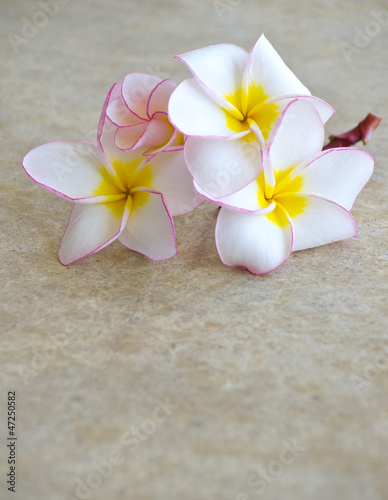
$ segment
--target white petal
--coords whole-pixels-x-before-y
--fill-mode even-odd
[[[111,88],[108,93],[104,103],[98,126],[97,137],[100,137],[102,129],[104,125],[106,118],[106,112],[109,105],[112,101],[118,99],[116,98],[121,97],[121,93],[122,85],[121,83],[115,83]]]
[[[269,103],[274,102],[278,105],[283,109],[289,104],[296,99],[304,100],[314,106],[320,116],[323,123],[326,123],[328,120],[335,112],[334,108],[329,104],[321,99],[310,95],[297,95],[296,94],[289,96],[284,96],[275,98],[268,101]]]
[[[248,74],[248,85],[253,87],[262,86],[268,97],[275,97],[290,94],[299,94],[310,95],[310,91],[305,87],[287,66],[265,36],[261,35],[252,49],[249,57]]]
[[[129,151],[125,151],[118,148],[115,142],[115,138],[118,128],[111,121],[106,118],[104,124],[100,129],[98,139],[98,144],[104,160],[104,165],[117,185],[124,191],[126,191],[126,184],[124,181],[124,172],[119,168],[115,169],[113,165],[122,166],[131,165],[131,169],[136,163],[140,166],[145,159],[143,156],[144,151],[148,148],[141,148]]]
[[[103,248],[116,239],[122,230],[127,220],[129,212],[126,208],[126,199],[110,203],[87,205],[76,204],[73,208],[64,234],[61,243],[58,256],[62,264],[67,265],[72,263]]]
[[[147,110],[147,105],[150,94],[155,87],[162,81],[160,78],[153,75],[140,73],[130,73],[124,78],[122,86],[122,96],[128,108],[140,118],[144,119],[148,119]]]
[[[124,150],[129,150],[143,148],[143,150],[149,150],[154,151],[155,148],[159,148],[168,144],[174,133],[174,127],[168,122],[167,115],[163,112],[157,112],[151,120],[142,123],[131,127],[121,127],[116,131],[115,141],[117,148]]]
[[[288,213],[291,218],[294,231],[294,251],[311,248],[348,238],[352,236],[357,236],[357,228],[353,218],[349,212],[340,206],[330,201],[313,196],[300,196],[304,201],[304,206],[302,211],[298,210],[297,214],[293,213],[297,196],[283,197],[276,197],[278,203],[282,205]]]
[[[149,97],[147,105],[147,114],[150,119],[157,112],[161,111],[168,112],[168,103],[172,93],[177,87],[175,83],[171,79],[166,79],[159,83],[152,91]]]
[[[297,166],[306,160],[316,155],[322,150],[324,139],[324,127],[321,119],[314,106],[303,100],[295,100],[290,103],[283,112],[277,125],[271,135],[268,142],[268,146],[271,162],[276,174],[279,174]]]
[[[239,111],[228,99],[228,96],[234,95],[241,87],[245,68],[248,62],[248,53],[242,48],[232,44],[223,43],[209,46],[189,52],[176,57],[187,65],[203,89],[221,106],[228,110]]]
[[[272,211],[274,207],[272,201],[267,201],[264,197],[264,190],[263,177],[262,174],[259,178],[250,183],[245,187],[231,195],[220,198],[216,198],[211,196],[205,191],[194,181],[194,185],[199,194],[200,194],[205,198],[220,206],[232,208],[238,211],[253,213],[254,212],[263,214]]]
[[[204,201],[204,198],[198,194],[193,185],[193,179],[185,163],[183,150],[170,152],[162,152],[153,157],[144,168],[145,175],[142,179],[142,171],[136,179],[136,184],[143,187],[147,187],[162,194],[169,211],[172,216],[182,215],[191,212]],[[147,170],[150,169],[149,176]]]
[[[140,139],[143,135],[149,122],[145,121],[132,126],[124,127],[119,127],[116,132],[115,139],[115,143],[117,147],[122,150],[129,150],[133,148],[138,144]]]
[[[186,141],[185,146],[185,157],[187,165],[195,180],[203,190],[213,197],[218,198],[230,195],[246,186],[257,178],[262,168],[260,146],[257,141],[249,142],[243,139],[239,139],[227,141],[221,141],[189,137]]]
[[[285,262],[292,252],[292,229],[283,210],[277,206],[269,215],[261,215],[242,213],[223,207],[219,214],[216,227],[216,245],[221,259],[225,265],[243,267],[255,274],[265,274],[275,269]]]
[[[337,149],[327,150],[323,152],[300,172],[300,176],[302,181],[301,191],[328,199],[340,205],[350,211],[357,196],[368,181],[372,174],[374,166],[374,158],[365,150],[353,148],[335,148]]]
[[[36,182],[52,192],[66,199],[82,201],[102,202],[112,196],[121,196],[121,192],[109,177],[103,165],[103,159],[98,148],[95,144],[85,141],[54,141],[35,148],[27,154],[23,161],[23,166],[27,173]]]
[[[144,255],[150,259],[156,261],[164,260],[174,257],[177,253],[174,228],[172,219],[165,206],[162,195],[157,193],[141,192],[136,192],[133,196],[133,203],[129,219],[125,228],[119,237],[119,241],[128,248]]]
[[[182,133],[189,136],[209,137],[223,139],[233,137],[239,137],[249,133],[249,127],[243,124],[229,113],[219,106],[213,99],[208,96],[194,78],[189,78],[181,83],[173,93],[169,102],[169,115],[171,123]]]

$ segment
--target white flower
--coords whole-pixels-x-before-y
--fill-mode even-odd
[[[144,148],[133,151],[123,151],[116,147],[114,140],[117,128],[105,121],[105,109],[109,99],[107,99],[98,131],[98,145],[84,141],[56,141],[39,146],[27,154],[23,162],[24,169],[33,180],[55,194],[76,203],[71,213],[58,253],[61,263],[65,265],[72,263],[103,248],[116,239],[125,246],[153,260],[168,259],[176,255],[176,243],[172,216],[188,213],[203,201],[194,188],[192,178],[185,165],[182,148],[178,151],[161,152],[148,158],[143,157]]]
[[[369,179],[373,171],[374,159],[367,151],[354,148],[339,148],[323,151],[324,131],[322,120],[314,107],[306,101],[296,100],[289,104],[280,117],[278,126],[270,135],[267,146],[263,151],[264,168],[258,178],[239,191],[229,196],[218,199],[210,196],[196,184],[198,191],[212,201],[222,206],[216,223],[216,245],[222,261],[229,266],[241,266],[256,274],[265,274],[275,269],[285,262],[292,252],[322,245],[357,235],[357,227],[349,211],[359,193]]]
[[[211,196],[220,197],[230,195],[253,181],[261,172],[261,153],[260,153],[284,108],[296,97],[301,97],[313,103],[325,122],[335,110],[326,103],[311,96],[310,92],[297,78],[285,64],[263,34],[258,40],[249,54],[243,48],[230,44],[218,44],[189,52],[178,57],[189,67],[195,77],[183,81],[172,94],[169,104],[169,117],[174,126],[188,137],[185,144],[185,156],[188,167],[198,185]],[[236,175],[223,176],[224,171],[232,170]]]

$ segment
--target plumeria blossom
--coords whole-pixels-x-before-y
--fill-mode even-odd
[[[174,126],[188,137],[185,144],[185,156],[188,167],[198,185],[211,196],[221,197],[230,195],[252,182],[259,174],[262,167],[260,150],[264,148],[273,129],[284,108],[296,97],[301,97],[313,103],[324,123],[334,113],[333,108],[323,101],[311,96],[310,92],[298,79],[286,65],[264,35],[261,35],[250,52],[232,44],[219,44],[206,47],[181,55],[177,57],[188,66],[194,76],[182,82],[172,94],[169,104],[169,117]],[[234,172],[238,171],[238,175],[231,175],[225,180],[224,171],[229,165]],[[256,144],[256,148],[252,147],[252,143]]]
[[[182,215],[196,208],[203,200],[194,189],[192,177],[185,165],[182,150],[161,152],[151,157],[143,157],[144,148],[131,151],[123,151],[117,147],[114,141],[117,129],[106,121],[104,114],[110,97],[108,94],[99,128],[97,145],[86,141],[56,141],[39,146],[26,155],[23,162],[24,169],[33,180],[48,190],[75,203],[60,245],[58,256],[62,264],[67,265],[98,251],[117,239],[126,247],[156,261],[172,258],[176,255],[176,243],[172,216]]]
[[[373,173],[374,159],[367,151],[354,148],[339,148],[323,151],[324,129],[321,117],[312,105],[302,100],[296,100],[288,104],[268,139],[268,146],[262,151],[264,169],[255,180],[239,191],[220,200],[210,196],[196,184],[198,191],[212,201],[221,206],[216,226],[216,245],[222,261],[229,266],[241,266],[256,274],[265,274],[278,267],[285,262],[293,251],[311,248],[357,235],[357,228],[350,212],[356,197]]]
[[[166,149],[171,150],[183,148],[183,136],[170,124],[168,116],[168,106],[169,98],[177,86],[171,79],[163,79],[156,76],[140,73],[131,73],[126,75],[122,83],[116,83],[109,92],[109,100],[106,112],[108,118],[117,128],[115,139],[116,146],[123,150],[131,150],[145,147],[145,154],[153,154],[158,150]]]

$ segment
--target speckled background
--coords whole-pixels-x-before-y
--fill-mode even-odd
[[[2,0],[0,8],[1,42],[1,150],[1,307],[0,497],[27,500],[282,500],[384,500],[388,498],[388,350],[386,292],[387,275],[386,196],[387,190],[388,66],[388,1],[282,0],[153,1],[52,0],[49,17],[37,1]],[[353,211],[360,237],[294,254],[283,267],[262,278],[221,265],[213,241],[216,208],[208,202],[186,217],[176,219],[178,257],[166,262],[154,264],[116,244],[65,269],[55,256],[72,205],[34,185],[21,168],[22,157],[35,146],[56,138],[93,138],[107,89],[130,71],[153,73],[180,81],[190,73],[170,56],[212,43],[233,42],[249,50],[262,31],[306,86],[335,107],[338,113],[327,123],[327,135],[351,129],[370,111],[385,118],[367,148],[377,158],[374,176],[358,198]],[[7,495],[6,401],[8,390],[18,391],[17,493]],[[373,17],[384,8],[379,24]]]

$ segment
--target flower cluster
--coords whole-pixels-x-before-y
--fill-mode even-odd
[[[350,210],[357,196],[372,174],[374,158],[362,149],[343,147],[323,150],[324,124],[335,111],[329,104],[313,96],[284,63],[263,34],[249,53],[233,44],[219,44],[192,51],[178,57],[194,75],[176,86],[172,80],[139,73],[131,73],[111,88],[104,104],[97,134],[97,144],[84,141],[56,141],[37,147],[25,156],[23,166],[34,181],[58,195],[75,203],[59,249],[60,262],[67,265],[99,250],[116,239],[125,246],[153,260],[169,259],[177,254],[172,216],[188,214],[206,199],[220,207],[215,234],[217,248],[221,259],[226,265],[243,267],[255,274],[265,274],[283,264],[294,251],[314,247],[358,235]],[[371,134],[357,134],[359,140]]]

